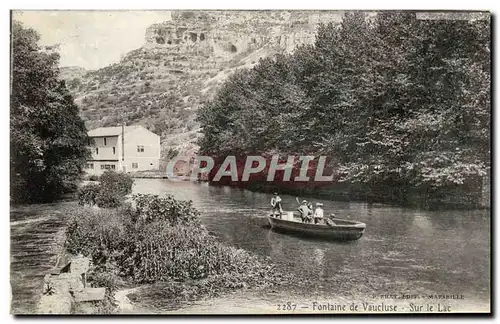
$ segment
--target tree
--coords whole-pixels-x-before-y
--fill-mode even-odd
[[[78,89],[81,85],[81,80],[78,78],[76,77],[74,78],[70,81],[68,86],[69,86],[70,89]]]
[[[10,162],[11,174],[11,199],[15,202],[46,202],[60,198],[62,194],[76,189],[77,182],[80,178],[83,166],[90,153],[86,146],[89,141],[84,123],[78,114],[78,108],[75,104],[64,83],[58,79],[58,54],[42,52],[37,44],[39,36],[35,30],[23,27],[21,23],[14,21],[12,27],[12,59],[10,112],[11,148]]]
[[[479,179],[490,169],[490,22],[486,20],[420,20],[414,12],[382,12],[370,16],[360,12],[346,13],[340,24],[319,25],[314,45],[298,47],[292,55],[280,55],[262,60],[250,70],[241,71],[227,80],[215,97],[202,108],[198,116],[204,137],[200,141],[200,151],[218,157],[230,154],[294,154],[325,155],[330,157],[329,167],[337,170],[338,180],[350,184],[359,184],[368,191],[393,192],[404,200],[408,189],[437,195],[460,187],[466,191],[478,193]]]

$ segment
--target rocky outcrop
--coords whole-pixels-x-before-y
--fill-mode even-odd
[[[190,154],[196,150],[197,131],[196,110],[215,94],[220,84],[237,70],[252,67],[260,58],[272,56],[277,53],[290,52],[299,45],[313,43],[318,23],[337,22],[341,21],[342,12],[334,11],[173,11],[171,21],[153,25],[146,29],[144,46],[125,55],[120,62],[98,70],[88,72],[78,80],[73,79],[68,83],[89,129],[101,126],[114,126],[121,123],[142,125],[162,137],[162,156],[166,157],[176,153]]]
[[[60,67],[60,78],[64,80],[72,80],[76,78],[80,78],[85,75],[88,71],[84,68],[76,66],[68,66],[64,67]]]
[[[341,18],[342,12],[317,11],[173,11],[172,20],[167,22],[150,26],[146,32],[146,48],[177,48],[184,52],[193,52],[223,58],[230,59],[243,52],[254,50],[263,46],[276,46],[286,51],[292,51],[297,45],[313,43],[316,29],[319,23],[338,22]]]
[[[42,314],[70,314],[74,312],[75,306],[78,302],[79,309],[87,309],[91,312],[93,311],[92,302],[104,300],[105,288],[92,288],[87,286],[86,277],[90,264],[90,259],[82,256],[70,256],[63,254],[58,261],[56,267],[44,277],[43,295],[42,295],[37,308],[37,313]]]

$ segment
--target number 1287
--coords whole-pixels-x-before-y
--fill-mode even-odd
[[[277,310],[280,311],[295,311],[297,306],[298,305],[290,302],[285,302],[287,303],[278,304],[277,306]]]

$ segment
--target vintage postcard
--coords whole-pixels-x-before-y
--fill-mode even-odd
[[[11,10],[10,187],[10,273],[12,314],[331,314],[491,314],[491,43],[491,14],[487,11],[164,10],[148,11],[49,11]]]

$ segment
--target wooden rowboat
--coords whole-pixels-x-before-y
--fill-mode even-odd
[[[360,239],[364,233],[366,224],[361,222],[336,218],[332,219],[335,223],[334,225],[320,224],[304,223],[298,218],[294,217],[293,220],[284,219],[287,215],[283,215],[283,219],[276,217],[269,215],[268,218],[271,228],[279,231],[296,233],[297,234],[325,239],[341,241],[351,241]]]

